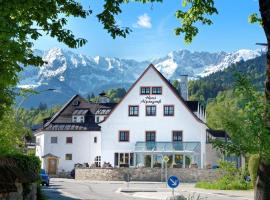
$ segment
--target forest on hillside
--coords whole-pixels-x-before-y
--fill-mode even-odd
[[[222,71],[217,72],[205,77],[195,80],[189,81],[189,90],[190,100],[198,100],[206,105],[209,100],[215,98],[219,92],[227,90],[232,89],[235,82],[236,76],[237,73],[244,76],[255,86],[258,91],[264,91],[265,72],[266,60],[266,55],[261,56],[251,60],[245,61],[241,61],[229,67]]]

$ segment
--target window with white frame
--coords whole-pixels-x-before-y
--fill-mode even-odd
[[[94,161],[96,166],[97,167],[101,167],[101,156],[96,156]]]
[[[150,94],[150,91],[151,87],[141,87],[140,90],[140,94],[142,95],[146,95]]]
[[[135,105],[130,105],[129,108],[129,116],[139,116],[139,106]]]
[[[181,142],[183,138],[183,132],[181,131],[173,131],[173,142]]]
[[[72,122],[75,123],[84,123],[85,119],[84,116],[80,115],[73,115],[72,118]]]
[[[115,152],[114,157],[115,163],[114,161],[115,167],[125,167],[134,166],[134,153],[116,153]]]
[[[156,116],[156,106],[154,105],[147,105],[146,108],[146,116]]]
[[[162,87],[152,87],[152,94],[159,95],[163,94],[162,93]]]
[[[174,105],[164,105],[164,116],[174,116]]]

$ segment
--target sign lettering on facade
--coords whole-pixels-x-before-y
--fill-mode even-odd
[[[155,96],[146,96],[145,98],[141,100],[141,103],[148,104],[160,104],[161,103],[161,99],[157,99],[157,97]]]

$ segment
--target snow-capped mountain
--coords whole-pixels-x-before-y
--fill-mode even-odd
[[[138,61],[130,59],[111,58],[98,56],[94,57],[78,54],[58,48],[54,48],[47,51],[36,50],[36,54],[40,55],[46,63],[40,67],[35,67],[31,66],[27,67],[19,74],[20,78],[19,87],[23,88],[28,87],[37,88],[37,90],[43,90],[47,88],[53,88],[58,91],[57,98],[51,93],[37,95],[31,98],[30,104],[34,106],[38,105],[41,100],[50,104],[62,103],[76,93],[84,95],[93,93],[96,94],[102,91],[110,88],[123,87],[128,88],[149,64],[153,63],[161,73],[171,80],[178,79],[180,75],[186,74],[192,77],[206,76],[217,71],[222,70],[233,64],[242,60],[245,61],[261,55],[264,50],[240,50],[232,53],[220,52],[216,53],[202,52],[192,52],[185,50],[174,51],[163,57],[158,59],[142,61]]]

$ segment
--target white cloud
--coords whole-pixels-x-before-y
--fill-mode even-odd
[[[133,25],[134,28],[151,28],[152,26],[151,19],[148,15],[147,13],[142,14],[144,15],[139,16],[136,23],[134,24]]]

